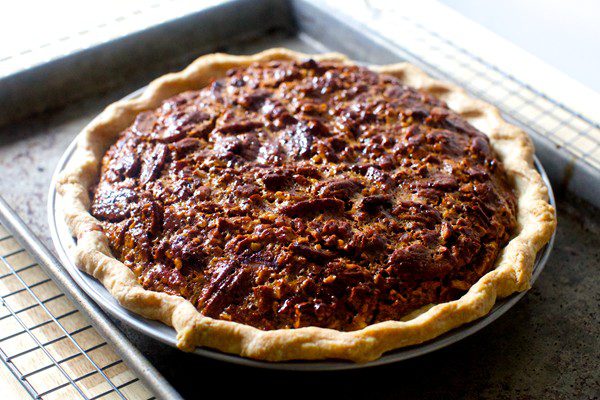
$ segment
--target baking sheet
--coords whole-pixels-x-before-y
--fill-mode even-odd
[[[574,182],[582,182],[572,168],[562,169],[564,165],[554,151],[540,153],[544,165],[551,170],[559,197],[558,206],[559,222],[556,245],[545,270],[527,296],[490,327],[465,340],[434,353],[400,363],[372,369],[315,375],[300,375],[290,372],[245,368],[179,351],[141,334],[115,319],[117,326],[185,397],[197,397],[199,384],[205,391],[206,385],[225,388],[227,393],[268,398],[290,395],[307,397],[320,395],[332,397],[447,398],[509,398],[525,396],[555,398],[592,398],[599,391],[596,373],[600,356],[596,338],[600,333],[597,318],[588,311],[596,308],[600,275],[597,265],[600,258],[600,214],[598,210],[565,191]],[[342,19],[351,26],[342,14],[324,20],[308,8],[298,35],[265,29],[261,35],[244,38],[239,42],[219,41],[217,47],[196,47],[185,55],[155,63],[150,61],[139,64],[134,74],[123,77],[118,74],[110,92],[98,92],[84,100],[0,129],[0,191],[45,244],[51,245],[46,213],[48,183],[59,159],[75,135],[106,106],[157,76],[183,67],[198,55],[215,50],[242,54],[251,53],[275,46],[284,46],[298,51],[315,52],[333,49],[346,52],[353,58],[379,63],[397,62],[401,58],[394,52],[392,36],[374,45],[361,32],[362,26],[352,33],[340,28],[336,20]],[[530,107],[518,110],[531,121],[539,115]],[[436,56],[446,49],[446,45],[437,43]],[[398,18],[397,27],[404,27],[407,21]],[[431,46],[427,41],[418,41],[416,46]],[[453,62],[472,62],[458,56]],[[472,82],[475,88],[482,81],[480,77]],[[587,183],[588,189],[596,189],[600,186]],[[167,32],[163,39],[173,45]],[[564,113],[560,113],[552,117],[564,118]],[[565,170],[569,176],[563,181]],[[378,30],[377,23],[370,28]],[[463,79],[464,75],[452,76]]]

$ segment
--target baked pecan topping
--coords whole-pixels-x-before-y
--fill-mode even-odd
[[[350,331],[381,321],[399,319],[422,306],[456,299],[491,268],[515,226],[516,201],[502,166],[486,137],[434,97],[405,86],[393,77],[372,72],[365,68],[310,60],[303,62],[268,62],[234,70],[200,91],[187,92],[166,100],[160,108],[141,114],[104,156],[100,181],[93,190],[92,214],[100,220],[116,257],[135,272],[144,288],[186,297],[206,316],[248,324],[262,329],[295,328],[312,325]]]

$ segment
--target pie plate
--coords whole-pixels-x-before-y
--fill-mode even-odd
[[[176,347],[176,333],[174,329],[160,322],[147,319],[122,307],[96,279],[77,268],[70,250],[77,244],[71,235],[57,204],[56,185],[58,176],[73,155],[76,145],[76,139],[69,146],[59,162],[51,182],[48,201],[48,212],[50,232],[57,253],[65,269],[73,279],[100,307],[114,318],[123,322],[142,333],[168,345]],[[397,362],[425,354],[452,344],[484,328],[507,311],[527,293],[521,292],[496,301],[495,305],[487,315],[477,320],[459,327],[422,344],[399,349],[386,353],[379,359],[366,363],[358,363],[336,360],[312,361],[274,362],[261,361],[224,353],[207,348],[196,348],[194,352],[199,355],[223,361],[254,367],[290,370],[336,370],[361,368]],[[552,238],[537,254],[531,281],[533,284],[541,272],[549,256],[554,240],[554,233]],[[550,204],[555,207],[555,200],[549,180],[539,160],[535,157],[535,166],[548,189]],[[131,98],[138,96],[143,88],[126,97]]]

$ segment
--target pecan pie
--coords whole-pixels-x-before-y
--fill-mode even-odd
[[[155,80],[140,98],[112,105],[84,131],[78,149],[59,186],[67,222],[78,240],[77,253],[79,266],[99,279],[124,306],[176,328],[180,347],[188,351],[199,345],[266,360],[341,358],[364,361],[379,357],[384,351],[424,341],[487,313],[497,297],[528,288],[535,254],[549,239],[555,227],[554,211],[548,203],[546,188],[532,165],[532,146],[525,133],[505,123],[493,107],[467,97],[459,88],[433,80],[408,64],[374,68],[358,67],[339,55],[312,56],[276,49],[253,56],[239,57],[219,54],[202,57],[184,71]]]

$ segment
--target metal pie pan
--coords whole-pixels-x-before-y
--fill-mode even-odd
[[[174,329],[160,322],[147,319],[122,307],[102,285],[99,281],[76,267],[72,254],[68,249],[73,248],[76,244],[57,206],[56,185],[58,176],[73,155],[76,145],[76,138],[66,150],[59,162],[51,182],[48,201],[48,214],[51,237],[59,257],[65,269],[77,284],[107,313],[142,333],[166,344],[176,347],[176,333]],[[249,359],[207,348],[197,347],[194,352],[199,355],[227,362],[254,367],[287,370],[340,370],[370,367],[397,362],[426,354],[454,343],[484,328],[505,313],[527,293],[520,292],[502,299],[498,299],[490,312],[482,318],[459,327],[422,344],[402,348],[386,353],[378,359],[367,363],[356,363],[339,360],[272,362]],[[549,256],[554,240],[554,234],[548,244],[537,253],[532,278],[532,285],[541,272]],[[541,175],[548,189],[550,202],[555,207],[555,200],[549,180],[539,160],[535,158],[535,167]],[[127,97],[135,97],[142,91],[140,90]]]

